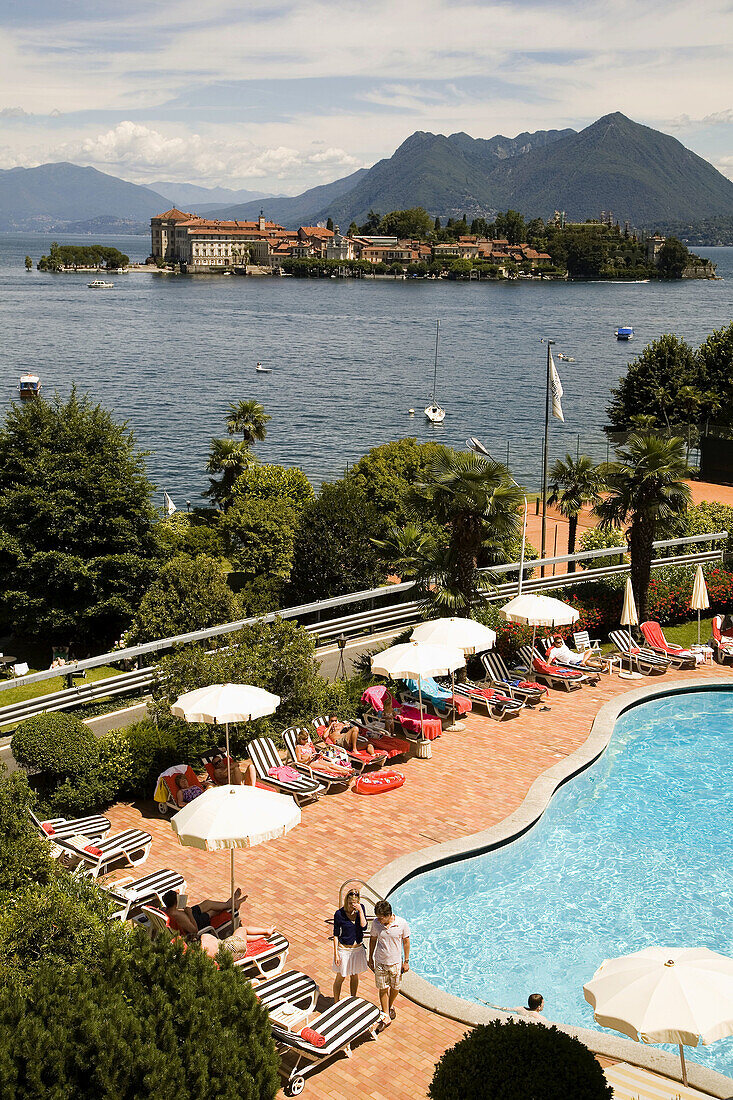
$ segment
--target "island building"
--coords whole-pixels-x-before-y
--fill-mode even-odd
[[[320,259],[342,261],[362,260],[372,264],[403,265],[460,259],[483,260],[501,266],[510,263],[536,268],[551,261],[550,255],[536,251],[527,244],[510,245],[507,240],[491,240],[474,236],[461,236],[457,242],[431,245],[417,240],[401,240],[396,237],[363,235],[344,236],[337,225],[333,230],[320,226],[302,226],[297,230],[288,230],[275,222],[268,221],[262,212],[256,221],[206,219],[174,208],[151,219],[151,256],[157,262],[179,264],[192,273],[207,273],[256,265],[276,269],[286,259]]]

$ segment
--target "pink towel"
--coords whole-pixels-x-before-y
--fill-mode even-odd
[[[281,765],[277,767],[269,769],[268,776],[284,782],[290,782],[302,778],[301,774],[294,768],[288,765]]]

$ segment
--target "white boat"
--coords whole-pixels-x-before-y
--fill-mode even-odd
[[[575,362],[574,357],[569,356],[559,352],[557,354],[557,359],[566,362]]]
[[[114,287],[114,283],[105,281],[103,280],[97,279],[88,283],[88,288],[95,289],[106,289]]]
[[[619,327],[614,334],[619,341],[627,341],[633,339],[634,335],[634,328],[629,326],[630,327]]]
[[[28,373],[21,376],[19,384],[19,395],[21,400],[27,400],[36,398],[40,396],[41,383],[39,377],[33,374]]]
[[[265,367],[259,362],[257,362],[256,367],[256,372],[261,373],[271,373],[272,368]]]
[[[424,411],[426,418],[433,423],[438,424],[444,421],[446,414],[444,409],[438,404],[436,399],[437,381],[438,345],[439,341],[439,329],[440,323],[438,319],[436,322],[436,337],[435,350],[433,391],[430,395],[431,401]]]

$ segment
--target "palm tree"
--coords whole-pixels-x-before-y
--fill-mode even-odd
[[[393,527],[383,539],[374,538],[370,540],[379,551],[385,566],[395,572],[404,580],[422,577],[430,570],[430,564],[434,558],[436,539],[416,523],[408,522],[401,528]]]
[[[258,402],[254,400],[242,401],[230,405],[228,412],[226,424],[228,433],[232,435],[238,432],[242,431],[242,442],[247,446],[251,446],[256,442],[261,442],[265,440],[267,432],[266,425],[272,417],[265,413],[264,407]]]
[[[506,543],[519,535],[518,509],[523,499],[522,491],[510,480],[509,472],[504,465],[470,452],[457,452],[443,447],[429,467],[428,481],[415,486],[414,503],[428,503],[435,518],[447,528],[449,536],[448,549],[435,551],[435,572],[438,582],[435,600],[463,615],[470,616],[476,590],[489,587],[490,580],[476,571],[481,564],[506,560]]]
[[[641,622],[646,618],[648,589],[654,540],[665,535],[674,533],[680,517],[690,505],[691,493],[683,478],[688,476],[684,440],[678,437],[667,438],[652,434],[631,433],[625,445],[617,450],[618,461],[608,464],[605,469],[606,495],[595,507],[594,511],[604,529],[629,526],[627,531],[631,558],[631,578]]]
[[[603,468],[595,465],[589,457],[584,454],[575,460],[567,453],[565,460],[556,460],[550,472],[550,496],[547,503],[557,506],[559,511],[568,521],[568,542],[567,553],[571,556],[575,551],[577,530],[579,514],[585,505],[596,503],[605,483]],[[567,572],[575,572],[576,562],[569,562]]]
[[[232,491],[235,482],[251,462],[256,461],[250,454],[246,444],[229,439],[212,438],[206,468],[207,472],[221,475],[220,479],[210,478],[210,488],[204,491],[204,495],[210,497],[221,509],[225,508],[231,503]]]

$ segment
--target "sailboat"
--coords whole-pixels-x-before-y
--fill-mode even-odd
[[[424,410],[426,418],[436,424],[443,422],[446,414],[444,409],[438,405],[436,398],[439,333],[440,320],[436,321],[436,338],[435,349],[434,372],[433,390],[430,396],[431,402]]]

